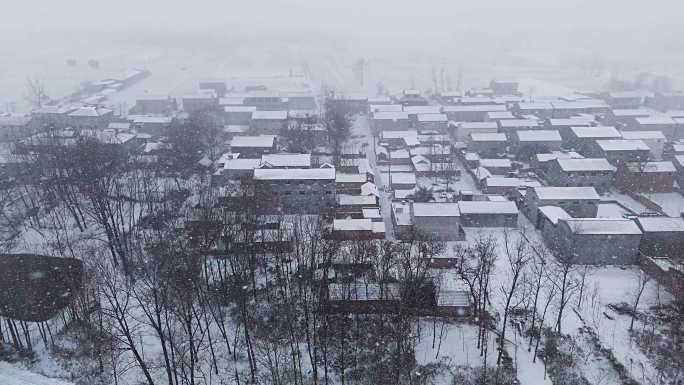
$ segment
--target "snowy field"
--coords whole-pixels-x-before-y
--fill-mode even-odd
[[[72,385],[74,383],[54,378],[49,378],[21,368],[19,364],[12,364],[0,361],[0,384],[5,385]]]

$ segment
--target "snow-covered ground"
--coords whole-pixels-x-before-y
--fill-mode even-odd
[[[648,193],[642,194],[654,202],[661,206],[662,210],[669,216],[676,217],[680,216],[684,210],[684,196],[677,192],[673,192],[669,193]]]
[[[60,379],[47,377],[30,371],[20,367],[20,364],[12,364],[0,361],[0,384],[5,385],[73,385],[73,382],[68,382]]]

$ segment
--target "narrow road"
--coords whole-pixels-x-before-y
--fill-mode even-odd
[[[360,135],[366,140],[365,147],[366,156],[375,175],[375,183],[378,189],[380,196],[380,209],[385,225],[386,239],[391,240],[396,240],[391,214],[391,193],[385,192],[385,182],[383,181],[382,174],[377,166],[377,160],[374,148],[375,140],[370,129],[368,118],[365,116],[357,115],[352,126],[352,135]]]

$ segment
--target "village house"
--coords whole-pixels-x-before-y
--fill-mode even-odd
[[[680,91],[673,92],[655,92],[653,103],[654,107],[661,111],[676,110],[684,110],[684,92]]]
[[[326,311],[334,313],[339,312],[346,314],[349,313],[360,313],[364,314],[373,313],[389,313],[397,310],[402,302],[401,291],[401,285],[398,283],[379,283],[353,282],[351,283],[330,283],[327,287],[328,291]]]
[[[178,109],[177,104],[175,99],[168,96],[160,96],[148,95],[146,96],[137,97],[134,107],[128,112],[133,115],[160,115],[165,116],[171,114]]]
[[[517,195],[518,190],[532,188],[541,186],[540,182],[536,180],[528,178],[504,177],[490,177],[483,180],[481,184],[482,191],[487,194],[494,194],[503,195],[509,197],[513,197]]]
[[[367,97],[362,95],[335,95],[333,99],[328,99],[330,104],[331,104],[332,108],[342,111],[347,111],[348,113],[355,114],[353,113],[363,114],[368,111],[369,102]]]
[[[243,94],[243,104],[249,106],[253,106],[257,108],[257,110],[268,111],[276,111],[287,110],[288,106],[287,100],[281,96],[279,92],[266,89],[260,89],[256,90],[250,90]]]
[[[261,163],[261,159],[257,158],[241,158],[231,153],[224,153],[215,163],[215,171],[212,177],[212,184],[217,185],[224,184],[231,180],[236,180],[252,178],[254,173],[254,169],[258,168]]]
[[[152,116],[138,115],[132,117],[132,126],[137,132],[151,135],[154,138],[168,135],[168,130],[171,125],[173,118],[164,116]],[[131,119],[130,115],[128,119]]]
[[[574,217],[593,218],[597,216],[600,197],[593,187],[558,187],[544,186],[528,189],[523,200],[521,210],[536,227],[539,227],[538,216],[539,207],[546,206],[555,206],[563,208],[568,214]]]
[[[645,94],[641,91],[620,91],[616,92],[609,92],[604,94],[603,99],[614,109],[636,109],[643,105],[645,100]]]
[[[486,105],[448,105],[442,107],[442,112],[445,113],[450,121],[461,122],[482,122],[486,121],[488,112],[503,112],[507,111],[506,106],[502,104],[490,104]]]
[[[432,132],[444,133],[448,132],[448,120],[446,114],[439,113],[435,114],[421,114],[423,113],[417,115],[416,120],[416,127],[419,133]]]
[[[399,103],[406,107],[411,106],[426,106],[430,103],[426,98],[422,96],[419,90],[415,89],[405,89],[397,98]]]
[[[623,127],[629,124],[633,123],[635,118],[648,117],[657,114],[657,112],[651,109],[645,108],[637,108],[633,109],[613,109],[608,112],[603,119],[603,123],[609,125],[613,125]]]
[[[393,172],[383,175],[384,179],[389,181],[390,188],[393,190],[411,190],[415,189],[416,185],[416,177],[415,173],[411,172],[397,172],[391,171]]]
[[[318,104],[315,95],[313,95],[311,91],[305,90],[307,91],[295,92],[289,91],[283,95],[287,102],[287,109],[292,111],[293,110],[301,110],[316,111],[318,108]]]
[[[468,149],[484,157],[495,157],[501,154],[505,154],[508,143],[508,141],[505,134],[501,133],[471,133],[468,142]]]
[[[586,100],[579,100],[569,101],[559,100],[551,102],[553,107],[552,114],[552,118],[571,118],[579,114],[589,114],[593,115],[606,113],[610,110],[610,106],[601,100],[593,99],[588,99]]]
[[[604,158],[584,158],[580,159],[556,159],[548,163],[544,171],[544,178],[550,185],[567,187],[578,186],[593,186],[597,191],[602,192],[608,191],[613,184],[615,179],[616,168]]]
[[[395,112],[378,112],[373,114],[372,119],[372,128],[378,133],[386,131],[406,131],[410,129],[409,118],[408,113],[401,111]]]
[[[650,149],[642,140],[613,139],[597,140],[588,147],[586,155],[598,158],[604,157],[612,164],[617,165],[623,162],[642,162],[648,160],[650,155]]]
[[[237,136],[230,140],[230,151],[233,153],[240,153],[242,158],[261,158],[263,154],[276,153],[276,135],[260,135],[258,136]]]
[[[68,114],[74,111],[80,107],[80,105],[75,105],[70,104],[66,105],[47,105],[32,111],[31,115],[40,127],[48,127],[53,126],[58,129],[65,128],[69,125],[69,119]]]
[[[370,104],[369,107],[369,113],[372,114],[380,112],[402,112],[404,107],[400,104],[393,104],[389,103],[391,104]]]
[[[674,188],[675,177],[677,172],[675,167],[671,161],[645,161],[643,162],[624,162],[619,165],[616,176],[616,186],[620,191],[639,192],[671,192]]]
[[[620,139],[623,137],[616,128],[611,126],[592,126],[588,127],[571,127],[566,133],[566,135],[563,139],[563,146],[566,148],[573,149],[581,153],[585,153],[589,151],[591,147],[596,140],[616,139]]]
[[[223,109],[224,124],[231,125],[250,125],[252,118],[252,113],[256,111],[256,107],[252,106],[224,106]]]
[[[537,226],[541,233],[544,243],[551,249],[557,247],[559,241],[558,239],[559,235],[558,224],[560,219],[565,219],[572,218],[563,208],[556,206],[540,206],[538,213],[538,221]]]
[[[626,265],[638,263],[640,241],[643,233],[632,219],[596,218],[560,218],[558,222],[558,230],[557,247],[553,248],[560,257],[575,264],[598,265]]]
[[[191,113],[199,111],[212,109],[218,106],[218,99],[216,95],[212,92],[198,92],[200,93],[183,95],[181,99],[181,102],[183,110],[188,113]]]
[[[504,133],[508,136],[512,137],[516,131],[523,130],[536,130],[541,128],[539,120],[535,119],[512,119],[510,120],[502,120],[498,121],[499,132]]]
[[[420,142],[418,139],[418,132],[415,130],[409,130],[405,131],[381,131],[381,141],[387,144],[391,147],[395,148],[408,147],[414,147],[420,144]]]
[[[453,317],[466,317],[471,315],[473,310],[472,307],[470,290],[465,282],[457,274],[453,264],[442,264],[438,261],[445,258],[436,258],[431,261],[433,268],[430,272],[434,282],[434,286],[437,287],[436,300],[436,309],[438,314]]]
[[[667,139],[663,133],[659,131],[620,131],[621,134],[624,139],[633,140],[642,140],[649,147],[651,155],[650,159],[663,159],[663,153],[666,142],[667,144]]]
[[[409,202],[413,227],[422,235],[424,235],[431,239],[447,241],[456,241],[463,240],[465,236],[461,228],[460,221],[460,212],[458,203],[417,202]]]
[[[275,135],[279,134],[285,127],[287,120],[287,111],[277,110],[270,110],[268,111],[255,111],[251,112],[250,130],[254,133],[262,135],[266,134]]]
[[[512,136],[511,141],[511,145],[518,159],[528,160],[538,153],[543,153],[555,150],[560,150],[562,142],[560,135],[557,130],[518,130]]]
[[[551,162],[557,159],[580,159],[585,157],[580,154],[573,151],[554,151],[547,153],[541,153],[537,154],[532,158],[530,162],[530,166],[538,175],[543,176],[546,166]]]
[[[656,115],[658,116],[638,117],[632,119],[634,120],[624,127],[624,131],[659,131],[669,140],[680,139],[678,129],[678,123],[671,117],[664,115]]]
[[[507,200],[499,201],[459,201],[458,205],[461,215],[461,222],[463,227],[500,227],[517,228],[518,224],[518,209],[515,203]]]
[[[357,240],[380,239],[385,239],[385,232],[384,223],[380,222],[374,222],[370,219],[362,218],[357,219],[351,218],[346,218],[344,219],[333,219],[332,232],[332,238],[339,240]]]
[[[496,123],[500,120],[504,120],[517,119],[517,117],[513,115],[514,114],[510,111],[491,111],[493,112],[488,112],[486,116],[486,121]]]
[[[546,129],[551,129],[558,130],[564,142],[568,140],[569,136],[569,132],[572,127],[590,127],[594,122],[592,118],[574,116],[569,118],[555,118],[547,119],[542,126]]]
[[[255,197],[259,210],[264,213],[307,214],[318,214],[326,212],[336,205],[335,169],[331,167],[323,168],[289,169],[277,169],[261,168],[255,169],[253,178],[254,184]]]
[[[681,217],[637,217],[636,222],[643,234],[640,245],[639,250],[642,256],[647,257],[665,257],[680,261],[684,261],[684,219]]]
[[[398,149],[389,152],[389,163],[392,165],[411,165],[411,156],[408,150],[404,149]]]
[[[459,141],[466,142],[469,138],[471,133],[498,133],[498,127],[497,122],[489,122],[457,122],[451,125],[452,129],[452,135]]]
[[[105,129],[113,118],[113,111],[109,109],[101,107],[89,106],[91,107],[81,107],[67,114],[67,121],[69,126],[75,129]]]
[[[337,195],[336,196],[337,201],[336,216],[342,218],[346,217],[359,218],[363,218],[363,208],[378,208],[379,202],[378,197],[371,195],[357,195],[341,194],[336,191]],[[337,186],[335,186],[336,190]]]
[[[511,172],[513,168],[511,160],[507,158],[480,158],[477,162],[478,167],[484,167],[490,172],[495,175],[506,175]]]
[[[521,102],[515,104],[512,109],[515,114],[520,115],[533,115],[541,119],[547,119],[553,117],[553,110],[554,108],[551,102]]]
[[[338,193],[347,194],[353,194],[358,195],[362,193],[362,186],[367,183],[368,183],[366,175],[359,173],[346,173],[336,172],[336,188]]]

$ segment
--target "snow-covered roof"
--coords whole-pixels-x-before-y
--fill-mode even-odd
[[[399,111],[388,111],[384,112],[377,112],[373,114],[373,120],[408,120],[408,114],[407,112]]]
[[[512,164],[511,160],[507,158],[486,158],[482,159],[479,159],[479,166],[487,168],[487,167],[492,168],[511,168]]]
[[[220,159],[216,162],[223,165],[223,170],[252,170],[258,167],[261,163],[260,159],[250,158],[239,158],[235,159]]]
[[[562,140],[560,135],[557,130],[520,130],[515,132],[519,142],[539,142],[558,141]]]
[[[553,106],[551,102],[520,102],[517,107],[521,110],[528,110],[526,111],[535,110],[552,110]]]
[[[620,138],[621,136],[620,132],[616,128],[612,126],[603,126],[583,127],[571,127],[571,130],[577,138]]]
[[[377,186],[373,183],[371,182],[367,182],[362,185],[361,186],[361,194],[364,195],[372,195],[378,197],[380,196]]]
[[[417,121],[420,122],[446,122],[448,121],[447,116],[446,114],[438,113],[419,113],[417,116]]]
[[[415,184],[416,182],[416,178],[415,173],[409,172],[391,172],[391,177],[387,179],[390,180],[392,184]]]
[[[490,141],[497,142],[506,142],[507,140],[505,133],[471,133],[470,136],[471,141],[476,142],[486,142]]]
[[[491,111],[487,113],[487,118],[490,119],[515,119],[515,116],[509,111]]]
[[[403,111],[403,106],[400,104],[382,104],[378,105],[372,104],[368,107],[372,113],[383,112],[399,112]]]
[[[443,106],[442,110],[444,113],[453,112],[484,112],[503,111],[507,111],[506,105],[500,104],[488,104],[486,105],[451,105]]]
[[[603,218],[567,218],[565,219],[559,219],[560,222],[566,222],[573,234],[588,235],[641,235],[642,232],[634,221],[629,219]]]
[[[612,109],[612,115],[616,117],[645,117],[653,115],[655,111],[648,109],[641,108],[639,109]]]
[[[639,163],[632,162],[625,164],[629,171],[633,172],[654,173],[659,172],[672,173],[676,172],[675,167],[671,161],[649,161],[651,162]]]
[[[330,283],[328,286],[329,295],[331,300],[344,301],[344,300],[365,301],[392,300],[398,300],[402,297],[399,283],[364,283]]]
[[[373,206],[377,205],[376,197],[371,195],[357,195],[341,194],[337,194],[337,200],[340,206],[358,206],[362,205],[369,206]]]
[[[556,160],[562,170],[567,172],[584,171],[614,171],[617,169],[609,163],[607,159],[603,158],[581,158],[579,159],[558,159]]]
[[[644,130],[638,131],[634,131],[624,130],[620,132],[624,139],[629,139],[634,140],[638,139],[645,140],[665,140],[666,138],[664,134],[660,131],[654,130],[642,131]]]
[[[224,106],[224,112],[230,113],[237,112],[244,113],[257,111],[257,110],[256,106],[235,105]]]
[[[535,180],[521,178],[509,177],[490,177],[485,180],[487,187],[538,187],[542,185],[539,181]]]
[[[416,115],[425,114],[441,114],[442,110],[442,106],[438,105],[427,105],[425,106],[405,106],[403,111],[409,114],[418,114]]]
[[[81,107],[70,113],[68,115],[72,117],[99,117],[107,115],[112,113],[113,111],[106,108],[102,108],[91,106],[88,107]]]
[[[322,168],[300,169],[270,169],[260,168],[254,170],[254,180],[289,180],[287,179],[295,180],[335,180],[335,168]]]
[[[160,116],[143,115],[135,116],[133,120],[134,124],[170,124],[172,120],[172,117]]]
[[[372,231],[372,223],[371,219],[367,218],[361,219],[333,219],[333,231]]]
[[[590,126],[590,124],[593,119],[584,117],[571,117],[568,118],[549,119],[549,125],[552,126],[573,127]]]
[[[262,163],[262,167],[268,167],[269,165],[273,167],[282,167],[303,168],[307,168],[311,166],[311,154],[300,154],[280,153],[275,154],[263,154],[261,159]]]
[[[107,127],[108,129],[119,130],[129,130],[131,125],[130,122],[110,122]],[[0,125],[2,125],[1,121]]]
[[[597,140],[596,142],[599,147],[604,151],[630,151],[643,150],[648,151],[651,149],[641,140],[613,139],[615,140]]]
[[[636,220],[640,227],[644,232],[684,232],[684,219],[680,217],[637,217]]]
[[[595,187],[561,187],[543,186],[534,188],[536,195],[542,200],[600,200],[600,197],[594,188]]]
[[[414,138],[417,142],[418,133],[416,130],[412,130],[400,131],[388,130],[390,131],[383,131],[381,135],[382,135],[382,139],[393,139],[410,138]]]
[[[557,206],[540,206],[539,209],[540,213],[548,219],[555,225],[558,223],[559,219],[567,219],[572,217],[562,208]]]
[[[654,116],[640,117],[636,117],[635,120],[639,125],[676,125],[677,123],[671,117],[664,115],[656,115]]]
[[[510,201],[503,202],[495,201],[459,201],[458,203],[460,211],[462,215],[473,214],[518,214],[518,209],[515,203]]]
[[[390,152],[390,159],[406,159],[410,158],[410,154],[408,150],[404,149],[399,149],[391,151]]]
[[[546,153],[536,154],[535,157],[538,162],[545,162],[552,161],[556,159],[579,159],[584,158],[582,155],[576,152],[570,151],[565,152],[561,151],[553,151],[550,153]]]
[[[415,202],[413,205],[413,209],[414,217],[451,217],[460,216],[460,212],[459,208],[458,203],[441,202]]]
[[[539,127],[539,121],[532,119],[508,119],[506,120],[500,120],[498,125],[502,128],[512,128]]]
[[[367,180],[366,176],[363,174],[338,173],[337,173],[336,176],[336,183],[359,183],[364,184]]]
[[[275,135],[260,135],[258,136],[237,136],[232,139],[230,143],[231,147],[271,147],[274,145],[276,137]]]
[[[362,213],[364,218],[371,219],[378,219],[382,218],[382,215],[379,208],[362,208]]]
[[[252,112],[252,120],[287,120],[287,111],[282,110],[276,111],[261,111],[257,110]]]
[[[458,126],[459,127],[465,130],[473,130],[486,129],[497,130],[499,125],[495,122],[455,122]]]

